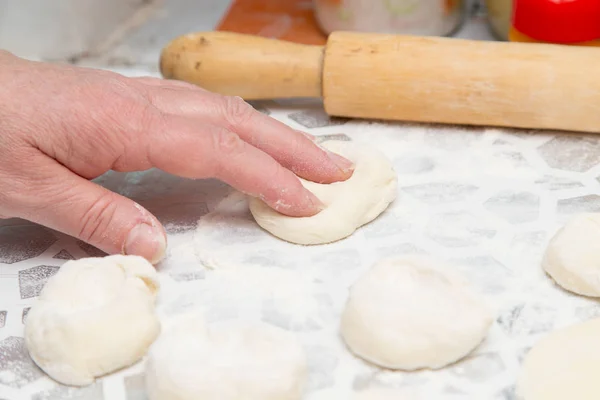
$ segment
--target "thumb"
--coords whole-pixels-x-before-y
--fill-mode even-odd
[[[44,157],[46,165],[39,165],[40,169],[35,179],[38,185],[25,191],[25,198],[16,206],[23,210],[21,217],[78,238],[110,254],[138,255],[155,264],[163,259],[166,249],[166,234],[160,222],[149,212],[133,201],[106,189],[75,174],[53,160]],[[44,178],[40,179],[41,170]]]

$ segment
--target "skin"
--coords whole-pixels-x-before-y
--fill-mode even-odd
[[[239,98],[224,97],[185,83],[154,78],[128,78],[111,72],[24,60],[0,50],[0,218],[22,218],[74,236],[111,254],[121,253],[142,256],[155,264],[163,258],[166,250],[166,234],[160,222],[146,210],[131,200],[89,181],[110,170],[125,172],[146,170],[154,167],[189,179],[217,178],[245,193],[260,198],[280,213],[296,217],[313,216],[323,208],[321,202],[302,186],[297,176],[320,183],[342,181],[351,177],[353,166],[351,162],[318,146],[310,135],[295,130],[255,110]]]

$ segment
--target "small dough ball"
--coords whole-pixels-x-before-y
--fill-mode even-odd
[[[600,318],[592,320],[553,332],[538,342],[529,352],[525,358],[517,385],[517,395],[520,400],[595,400],[600,399],[600,382],[597,369],[600,364],[600,347],[597,342],[600,335]]]
[[[478,346],[486,336],[493,319],[480,297],[474,294],[462,280],[447,273],[449,268],[425,257],[405,257],[384,260],[378,263],[354,284],[342,316],[341,334],[350,349],[358,356],[374,364],[390,369],[413,370],[424,368],[437,369],[460,360]]]
[[[557,232],[548,245],[542,264],[543,269],[554,279],[556,283],[565,289],[578,294],[587,296],[600,297],[600,253],[599,249],[600,237],[600,213],[587,213],[576,216]]]
[[[65,385],[82,386],[93,383],[94,379],[133,364],[142,358],[160,331],[160,324],[155,312],[155,297],[159,288],[158,275],[153,266],[142,257],[114,255],[102,258],[88,258],[66,262],[54,276],[50,278],[29,313],[25,326],[25,342],[31,357],[36,364],[52,378]]]
[[[322,144],[326,149],[345,157],[355,163],[355,169],[352,176],[347,181],[328,184],[320,184],[300,179],[302,184],[313,193],[325,204],[326,208],[315,216],[302,218],[286,216],[275,211],[258,198],[250,198],[250,209],[256,221],[262,228],[281,239],[297,244],[310,245],[330,243],[350,236],[355,230],[377,218],[397,196],[397,176],[390,161],[381,152],[364,144],[340,141],[327,141]]]
[[[221,322],[207,327],[200,317],[189,313],[174,319],[172,324],[151,348],[146,369],[146,383],[149,400],[300,400],[302,396],[307,373],[306,358],[302,347],[293,334],[270,325],[262,323]]]

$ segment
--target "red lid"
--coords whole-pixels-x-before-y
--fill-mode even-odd
[[[514,0],[513,25],[520,32],[536,40],[561,44],[584,42],[600,39],[600,0]]]

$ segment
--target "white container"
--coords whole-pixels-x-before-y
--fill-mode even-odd
[[[93,49],[109,38],[121,24],[125,23],[148,0],[0,0],[0,48],[14,53],[19,56],[32,59],[53,60],[61,60],[80,55]]]
[[[317,19],[322,30],[328,34],[334,31],[351,31],[406,34],[425,36],[445,36],[454,33],[463,22],[465,14],[464,0],[314,0],[315,11]]]

